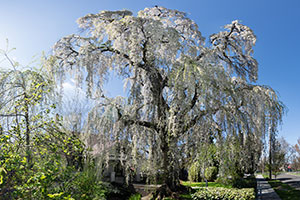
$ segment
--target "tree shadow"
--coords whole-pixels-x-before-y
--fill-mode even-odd
[[[283,181],[291,180],[293,178],[276,178],[276,180]]]

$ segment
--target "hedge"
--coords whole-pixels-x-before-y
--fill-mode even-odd
[[[195,200],[255,200],[255,193],[254,188],[243,188],[245,189],[228,188],[208,187],[206,188],[200,188],[197,192],[192,195],[192,199]]]

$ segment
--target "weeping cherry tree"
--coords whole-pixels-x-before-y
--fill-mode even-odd
[[[103,154],[108,153],[104,148],[113,145],[119,145],[119,153],[127,159],[123,164],[126,168],[140,166],[150,177],[159,174],[165,187],[170,191],[175,190],[179,185],[179,174],[181,162],[188,156],[193,159],[197,157],[203,138],[211,136],[222,138],[241,136],[245,138],[250,137],[254,140],[260,141],[268,130],[276,131],[276,127],[281,120],[284,107],[271,87],[256,84],[257,79],[258,63],[252,56],[256,38],[252,30],[236,21],[224,26],[224,31],[210,35],[208,45],[200,32],[196,23],[183,12],[156,6],[142,10],[135,16],[129,11],[102,11],[97,14],[89,14],[78,19],[78,24],[82,31],[78,34],[74,34],[61,38],[54,46],[54,55],[50,58],[52,70],[56,75],[56,79],[62,83],[68,77],[72,76],[76,78],[78,86],[87,90],[87,94],[98,102],[89,114],[87,129],[89,133],[97,135]],[[109,98],[105,96],[103,85],[108,79],[112,72],[123,80],[128,92],[126,97]]]

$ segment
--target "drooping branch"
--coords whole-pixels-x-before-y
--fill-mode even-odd
[[[210,38],[212,43],[215,48],[218,58],[223,61],[240,76],[245,78],[247,75],[251,82],[252,81],[256,81],[257,77],[257,62],[254,58],[250,56],[252,53],[252,48],[255,44],[256,38],[251,29],[246,26],[242,25],[237,21],[233,21],[231,24],[224,27],[230,30],[227,32],[221,32],[217,34],[213,34]]]

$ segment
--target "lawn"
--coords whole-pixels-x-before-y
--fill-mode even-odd
[[[192,188],[197,187],[206,187],[206,183],[204,182],[195,182],[185,181],[181,181],[181,184],[185,186],[194,187]],[[232,188],[232,186],[231,185],[227,185],[216,182],[208,182],[208,187],[217,187]]]
[[[181,181],[181,183],[182,185],[191,187],[196,189],[197,191],[197,187],[206,187],[206,183],[204,182],[197,182],[185,181]],[[232,188],[232,186],[230,185],[225,185],[220,183],[214,182],[208,182],[208,187],[219,187]],[[180,196],[182,200],[192,200],[191,193],[187,194],[181,194]],[[164,198],[164,200],[174,200],[174,199],[167,197],[168,198]]]
[[[297,190],[289,185],[278,180],[268,180],[268,178],[268,176],[266,172],[263,176],[266,180],[267,178],[268,182],[275,191],[279,196],[282,200],[299,200],[300,195],[300,191],[298,190]],[[288,174],[296,175],[300,175],[300,172],[291,172]]]
[[[182,200],[192,200],[192,195],[196,192],[202,189],[199,188],[204,188],[206,187],[206,183],[204,182],[198,182],[184,181],[180,181],[181,185],[188,187],[192,187],[194,190],[191,191],[186,193],[180,193],[178,197]],[[227,184],[223,184],[218,182],[208,182],[208,188],[226,188],[231,191],[238,190],[240,190],[239,189],[232,187],[234,186],[229,183]],[[242,185],[240,185],[242,189],[243,188],[251,188],[253,184],[247,185],[247,187],[242,187],[246,185],[244,184],[249,184],[251,180],[246,179],[242,179],[244,180]],[[132,200],[139,200],[141,199],[141,195],[139,194],[135,194],[129,199]],[[176,200],[173,198],[169,197],[165,197],[164,200]],[[241,192],[244,193],[244,191]],[[254,195],[255,197],[255,192]],[[217,193],[219,193],[218,191]],[[255,184],[256,186],[256,183]]]
[[[280,182],[282,181],[276,180],[270,180],[268,181],[271,186],[279,196],[282,200],[299,200],[300,196],[300,191],[292,187],[285,183]]]
[[[298,171],[296,172],[288,172],[288,174],[300,176],[300,172]]]

